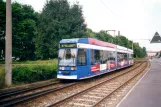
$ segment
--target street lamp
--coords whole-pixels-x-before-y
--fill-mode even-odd
[[[109,34],[109,31],[111,31],[115,34],[113,34],[114,37],[119,36],[120,36],[120,31],[118,31],[118,35],[115,35],[116,30],[110,30],[106,30],[106,34],[108,32]],[[113,39],[109,41],[113,41],[111,42],[114,43]]]

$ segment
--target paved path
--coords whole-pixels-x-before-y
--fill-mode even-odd
[[[120,103],[118,106],[119,107],[161,107],[161,59],[153,59],[151,62],[151,69],[149,71],[137,85],[132,90]]]

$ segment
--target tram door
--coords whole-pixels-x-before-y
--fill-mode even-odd
[[[77,63],[78,68],[77,66],[77,68],[78,74],[80,78],[88,75],[89,74],[88,70],[87,61],[87,50],[85,49],[78,49]]]
[[[96,50],[92,49],[90,51],[90,60],[89,58],[90,62],[90,73],[93,74],[101,72],[100,71],[100,63],[101,65],[100,58],[100,50]]]

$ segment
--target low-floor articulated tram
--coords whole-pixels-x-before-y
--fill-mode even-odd
[[[101,41],[96,39],[90,38],[77,38],[75,39],[62,39],[60,42],[59,46],[58,63],[59,68],[58,66],[57,78],[62,79],[73,79],[77,80],[89,78],[106,73],[119,69],[127,67],[133,65],[134,61],[133,60],[133,50],[120,46],[110,43]]]

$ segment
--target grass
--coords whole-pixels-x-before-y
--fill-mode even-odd
[[[146,58],[134,58],[134,61],[144,60]]]
[[[29,61],[13,61],[12,64],[38,64],[42,65],[47,64],[57,64],[57,59],[53,59],[49,60],[43,60]],[[4,61],[0,61],[0,64],[4,64],[5,62]]]

